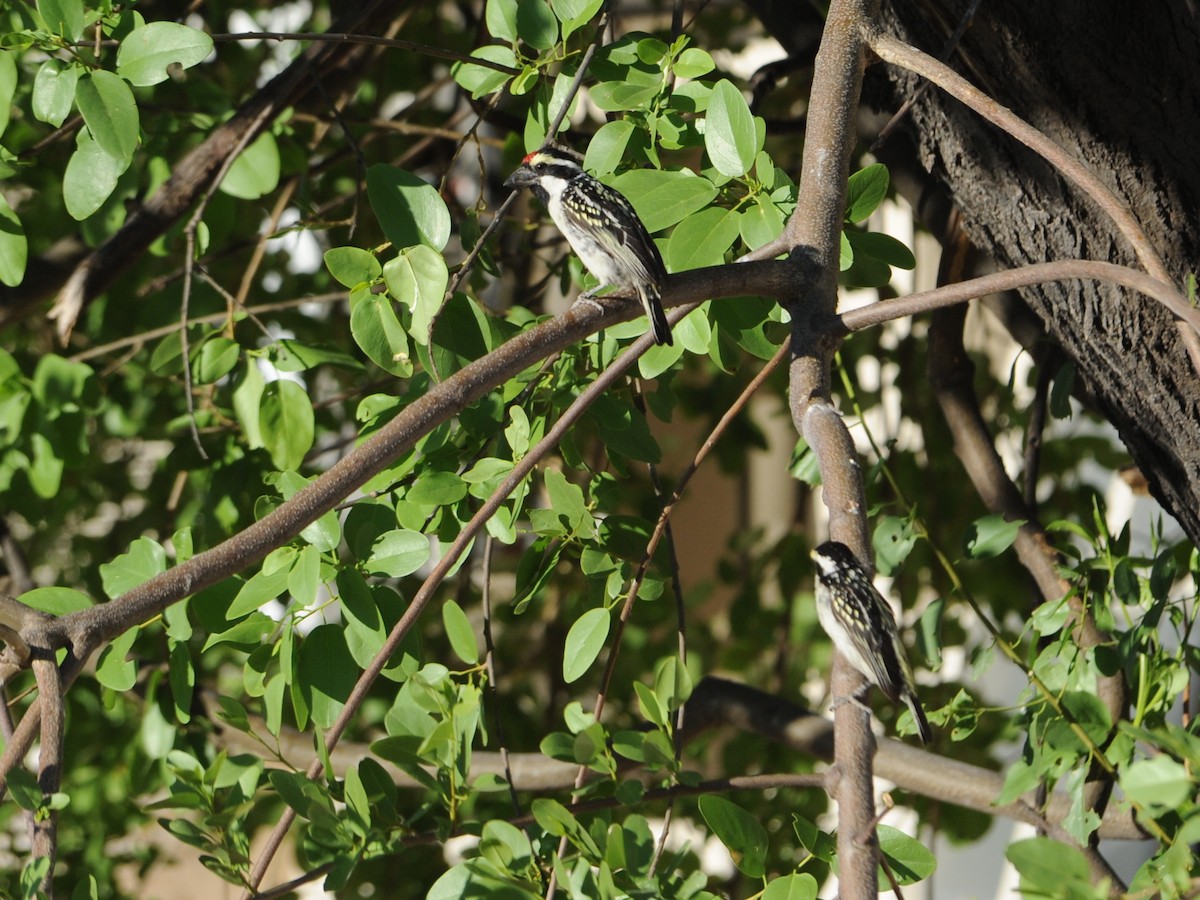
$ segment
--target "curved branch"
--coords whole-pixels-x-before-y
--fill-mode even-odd
[[[1052,282],[1081,279],[1111,282],[1144,294],[1160,303],[1178,318],[1200,333],[1200,311],[1171,283],[1121,265],[1091,260],[1062,260],[1054,262],[1039,263],[987,275],[890,300],[846,312],[839,316],[847,333],[892,320],[953,305],[995,293]]]
[[[1101,208],[1112,220],[1120,234],[1124,237],[1147,272],[1160,282],[1170,284],[1172,279],[1164,261],[1135,217],[1128,203],[1117,196],[1112,189],[1083,163],[1073,157],[1061,146],[973,85],[947,65],[892,36],[874,28],[868,37],[869,46],[883,61],[909,70],[927,79],[1039,155]],[[1194,368],[1200,373],[1200,329],[1188,329],[1177,323],[1179,333]]]

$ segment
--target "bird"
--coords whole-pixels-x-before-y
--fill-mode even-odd
[[[820,622],[837,648],[858,672],[875,685],[893,702],[904,701],[911,713],[924,745],[932,741],[931,728],[916,694],[914,679],[891,607],[875,587],[868,571],[850,549],[843,542],[827,541],[813,550],[810,554],[817,567],[817,609]]]
[[[504,183],[506,187],[517,189],[528,187],[545,206],[555,224],[584,265],[600,281],[600,286],[580,296],[579,300],[590,301],[600,287],[610,286],[635,291],[648,317],[655,342],[661,345],[673,345],[672,333],[661,303],[661,288],[667,274],[660,252],[630,202],[619,192],[588,174],[574,155],[558,147],[548,145],[525,156],[521,164]]]

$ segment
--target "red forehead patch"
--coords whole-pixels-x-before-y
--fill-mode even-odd
[[[539,151],[533,151],[525,156],[522,161],[523,164],[528,162],[535,156],[536,156]]]

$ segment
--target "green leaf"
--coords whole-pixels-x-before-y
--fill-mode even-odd
[[[769,882],[761,896],[761,900],[817,900],[819,886],[815,878],[807,873],[795,873],[776,878]]]
[[[750,878],[760,878],[765,874],[766,854],[768,842],[766,831],[757,818],[725,798],[714,795],[700,796],[698,804],[701,813],[709,827],[729,850],[736,866]]]
[[[154,540],[143,537],[135,540],[128,551],[108,563],[100,565],[99,570],[105,593],[113,599],[142,584],[166,570],[166,554],[164,548]]]
[[[37,7],[47,28],[51,33],[62,37],[69,41],[78,41],[83,32],[85,20],[82,0],[38,0]]]
[[[705,120],[704,140],[709,159],[720,173],[729,177],[741,177],[751,169],[758,148],[754,120],[742,92],[725,78],[714,86]]]
[[[62,616],[91,607],[93,603],[88,596],[76,590],[59,587],[48,587],[44,588],[36,588],[19,596],[19,601],[29,607],[57,616]]]
[[[602,110],[612,112],[639,110],[647,107],[658,96],[662,89],[659,84],[642,84],[634,82],[614,82],[597,83],[589,92],[589,98]]]
[[[133,29],[121,42],[117,57],[117,73],[136,86],[152,86],[168,79],[170,66],[176,64],[185,69],[200,63],[213,51],[213,40],[208,34],[188,26],[172,22],[159,21]]]
[[[399,377],[409,377],[413,371],[413,362],[410,355],[407,335],[395,313],[390,299],[386,295],[368,294],[353,302],[350,321],[351,333],[355,341],[367,356],[384,371]]]
[[[50,873],[52,859],[48,856],[34,856],[21,869],[19,880],[21,895],[21,900],[36,900],[45,895],[40,889],[43,882]]]
[[[995,557],[1007,550],[1014,542],[1024,520],[1006,521],[1001,514],[983,516],[970,525],[965,536],[965,551],[968,558],[979,559]]]
[[[271,350],[271,360],[277,369],[284,372],[297,372],[310,370],[324,364],[331,365],[354,372],[365,372],[365,366],[352,356],[339,347],[328,344],[303,343],[295,340],[280,339]]]
[[[664,256],[670,271],[679,272],[701,267],[722,264],[726,252],[738,238],[740,230],[740,215],[737,211],[714,207],[702,210],[681,222],[675,229],[668,240]]]
[[[126,658],[141,629],[135,627],[115,638],[99,655],[95,675],[100,683],[114,691],[123,692],[132,689],[136,682],[137,666],[135,662]]]
[[[916,542],[916,536],[911,520],[896,516],[883,516],[877,521],[872,540],[876,558],[876,568],[880,575],[891,576],[907,558]]]
[[[902,886],[916,883],[929,877],[936,870],[936,860],[932,853],[918,840],[891,826],[880,825],[877,830],[881,852],[885,855],[897,881]],[[879,872],[881,890],[885,890],[889,885],[886,875],[881,868]]]
[[[485,11],[485,20],[489,31],[493,36],[512,43],[517,41],[517,0],[487,0]]]
[[[379,536],[371,546],[369,556],[364,562],[364,568],[370,574],[381,575],[396,578],[405,576],[417,571],[427,562],[431,554],[429,538],[419,532],[402,529],[394,529]]]
[[[1160,755],[1153,758],[1135,761],[1122,772],[1120,780],[1121,788],[1130,801],[1149,807],[1161,809],[1178,809],[1195,791],[1195,785],[1184,766],[1169,756]]]
[[[494,92],[506,84],[512,76],[496,69],[466,63],[456,62],[451,68],[452,77],[461,87],[470,92],[473,99],[478,99]],[[489,45],[472,50],[471,57],[482,59],[512,68],[517,68],[517,58],[509,46]]]
[[[75,94],[76,103],[95,142],[108,155],[119,162],[121,171],[128,167],[139,140],[139,116],[135,99],[127,83],[117,75],[104,70],[93,70],[82,74],[77,84]]]
[[[558,39],[558,23],[546,0],[518,0],[516,18],[516,27],[518,35],[526,44],[540,50],[547,50],[554,46]]]
[[[301,548],[297,554],[295,560],[288,573],[288,592],[301,607],[310,607],[315,604],[318,591],[321,584],[320,569],[320,552],[314,547],[310,545]]]
[[[258,609],[266,603],[279,597],[286,588],[290,565],[269,571],[260,571],[244,582],[225,611],[225,615],[229,621],[233,621]]]
[[[402,249],[398,256],[383,266],[383,277],[392,297],[409,308],[412,314],[410,333],[416,342],[423,345],[428,344],[430,326],[441,308],[449,281],[449,274],[444,257],[439,252],[424,244]]]
[[[0,193],[0,282],[11,287],[17,286],[23,281],[27,262],[28,244],[22,223],[5,198]]]
[[[336,280],[345,287],[354,288],[377,281],[383,270],[375,254],[357,247],[336,247],[325,251],[323,258],[326,267]]]
[[[9,52],[0,52],[0,136],[2,136],[10,120],[11,108],[17,85],[18,79],[17,68],[15,60],[16,54]]]
[[[613,178],[613,186],[628,198],[651,234],[683,221],[707,206],[718,195],[718,188],[706,178],[696,175],[688,170],[668,171],[653,169],[635,169]]]
[[[323,728],[329,728],[336,719],[355,684],[360,671],[348,649],[343,631],[338,625],[327,624],[316,627],[304,640],[300,647],[297,674],[299,691],[310,708],[312,720]]]
[[[1065,362],[1055,374],[1050,395],[1050,410],[1053,418],[1065,420],[1070,419],[1072,414],[1071,405],[1071,395],[1074,387],[1075,377],[1075,368],[1073,363]]]
[[[264,131],[237,157],[220,184],[220,190],[224,193],[240,199],[253,200],[268,194],[278,186],[281,164],[279,149],[274,136],[270,131]]]
[[[889,173],[884,165],[876,163],[868,166],[850,175],[847,188],[847,205],[846,220],[850,222],[859,222],[868,218],[879,206],[886,197],[889,185]]]
[[[740,226],[740,232],[744,242],[752,249],[757,249],[773,240],[781,234],[785,223],[784,214],[777,205],[766,196],[759,194],[754,197],[754,204],[743,210]]]
[[[707,51],[694,47],[686,48],[672,67],[676,76],[688,79],[695,79],[707,74],[715,68],[715,64],[711,56]]]
[[[227,337],[217,336],[203,342],[197,350],[193,363],[193,373],[195,384],[212,384],[223,378],[236,367],[240,359],[241,349],[237,342]]]
[[[367,170],[368,197],[372,208],[386,236],[396,248],[400,249],[424,243],[439,252],[444,249],[451,231],[450,215],[445,203],[435,188],[413,173],[384,164],[374,164]]]
[[[563,655],[563,678],[566,683],[572,683],[586,673],[601,651],[609,633],[611,618],[609,610],[605,608],[595,608],[587,611],[572,624],[565,641]]]
[[[419,477],[416,483],[405,496],[408,501],[426,507],[443,507],[457,502],[467,496],[468,488],[460,476],[453,472],[439,471],[431,471]]]
[[[594,861],[600,857],[599,849],[592,838],[568,809],[556,800],[549,798],[537,798],[532,802],[531,811],[539,826],[554,836],[565,837]]]
[[[447,600],[442,607],[442,618],[444,627],[452,649],[459,658],[469,665],[476,665],[479,660],[478,644],[474,630],[466,614],[454,600]]]
[[[1087,861],[1078,849],[1049,838],[1031,838],[1010,844],[1004,854],[1021,876],[1020,882],[1022,890],[1055,897],[1064,896],[1063,890],[1066,885],[1074,883],[1087,884],[1089,873]]]
[[[603,0],[550,0],[550,6],[562,25],[562,37],[564,41],[573,33],[593,18],[603,4]]]
[[[259,425],[264,445],[270,454],[273,464],[280,470],[298,469],[313,444],[315,421],[312,405],[307,392],[294,382],[282,378],[268,384],[263,392],[259,416]]]
[[[55,58],[49,58],[41,65],[36,76],[31,100],[33,113],[36,118],[57,128],[65,121],[74,105],[76,87],[80,76],[85,70],[82,66],[68,64]]]
[[[544,476],[544,482],[552,510],[559,519],[565,521],[569,529],[569,534],[589,539],[595,535],[594,520],[586,505],[582,490],[579,486],[567,481],[566,477],[559,471],[552,469],[547,469]]]
[[[100,209],[115,189],[120,176],[127,165],[105,151],[87,132],[81,131],[77,137],[78,146],[68,161],[63,179],[63,200],[68,213],[77,220],[82,221]]]
[[[636,130],[632,121],[620,119],[605,124],[594,134],[589,142],[584,159],[584,168],[599,177],[612,173],[619,167],[624,159],[629,140]]]
[[[650,430],[645,414],[630,404],[607,394],[597,399],[587,414],[597,424],[602,438],[609,450],[642,462],[656,464],[661,461],[662,453]]]
[[[856,260],[867,258],[877,260],[896,268],[911,270],[915,268],[915,258],[911,250],[903,243],[890,235],[879,232],[869,232],[847,231],[846,236],[852,247]]]
[[[195,684],[195,673],[187,644],[181,640],[171,643],[168,665],[168,678],[171,689],[174,710],[177,721],[186,725],[191,719],[190,711]]]
[[[98,900],[99,896],[97,882],[94,876],[89,874],[86,879],[82,879],[78,881],[73,889],[71,896],[71,900]]]

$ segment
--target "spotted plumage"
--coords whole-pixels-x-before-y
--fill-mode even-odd
[[[661,304],[661,286],[667,275],[660,253],[631,204],[622,194],[587,174],[573,155],[554,147],[547,146],[526,156],[522,164],[504,184],[513,188],[529,187],[545,205],[550,216],[587,269],[598,279],[601,285],[627,289],[636,292],[649,319],[655,341],[660,344],[673,344],[672,335]],[[588,298],[595,292],[589,292],[580,299]]]
[[[859,672],[894,702],[902,701],[907,705],[918,728],[922,742],[928,744],[932,738],[931,728],[916,695],[914,680],[891,608],[876,588],[864,566],[847,546],[830,540],[813,550],[811,555],[817,566],[817,607],[819,620],[836,647]]]

